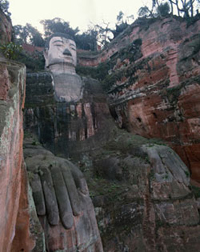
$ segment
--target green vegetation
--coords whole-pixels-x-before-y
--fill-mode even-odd
[[[22,50],[22,47],[21,46],[16,44],[12,42],[11,42],[7,44],[5,44],[0,46],[0,50],[2,51],[4,55],[7,59],[11,59],[13,60],[17,59],[19,55]]]
[[[27,23],[25,26],[17,25],[14,26],[14,34],[15,38],[14,39],[15,43],[20,44],[20,45],[29,43],[30,44],[35,46],[42,47],[44,46],[45,42],[43,38],[41,33],[35,28],[30,24]]]
[[[111,57],[111,59],[99,64],[97,67],[93,67],[77,66],[77,74],[85,76],[89,76],[98,80],[102,81],[102,84],[105,91],[109,91],[112,86],[118,81],[119,81],[124,77],[128,78],[129,80],[128,84],[127,85],[131,84],[135,81],[136,77],[134,76],[135,72],[139,69],[143,69],[145,64],[147,63],[150,58],[145,59],[140,62],[139,64],[135,65],[134,62],[138,59],[142,57],[141,48],[142,42],[143,41],[139,38],[134,41],[125,47],[123,48],[117,53]],[[126,65],[126,64],[127,63],[123,62],[126,58],[127,59],[132,63],[128,68],[123,68],[113,72],[113,68],[116,64],[118,59]],[[119,85],[117,88],[120,89]]]
[[[35,51],[35,52],[31,54],[27,53],[23,50],[18,54],[16,59],[20,62],[26,65],[28,73],[29,72],[34,72],[43,71],[45,67],[45,61],[42,52]]]
[[[5,13],[5,15],[9,16],[12,14],[8,11],[9,7],[9,2],[6,0],[0,0],[0,10]]]
[[[167,93],[165,94],[171,104],[177,103],[179,95],[180,95],[182,87],[182,85],[178,85],[176,86],[171,88],[167,88],[167,89],[163,91]]]
[[[189,171],[185,171],[185,173],[186,177],[190,177],[190,175]]]
[[[170,14],[175,14],[181,17],[187,18],[195,16],[194,15],[194,10],[195,4],[199,3],[199,0],[192,0],[194,1],[188,0],[184,0],[186,1],[180,0],[169,0],[164,2],[164,4],[162,0],[152,0],[152,4],[150,9],[148,6],[144,6],[139,9],[138,14],[141,17],[155,18],[156,17],[164,17]]]
[[[122,186],[121,182],[120,184],[114,181],[110,181],[106,179],[99,177],[95,177],[97,178],[92,179],[89,184],[90,192],[90,196],[92,197],[99,196],[103,195],[110,196],[111,199],[114,195],[117,195],[121,193],[125,190],[127,186],[125,185]]]
[[[101,63],[96,67],[87,67],[78,65],[76,69],[77,74],[85,76],[89,76],[98,80],[102,81],[108,74],[109,69],[111,69],[111,62],[107,61],[103,63]]]
[[[195,198],[200,198],[200,188],[195,186],[191,186],[192,191],[194,194]]]

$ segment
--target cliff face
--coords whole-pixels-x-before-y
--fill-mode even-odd
[[[110,69],[109,74],[105,80],[105,86],[109,87],[109,102],[112,113],[121,128],[125,128],[134,133],[150,138],[160,138],[167,142],[180,156],[185,163],[190,168],[193,180],[200,181],[200,171],[199,167],[200,161],[200,123],[199,119],[200,113],[200,101],[199,97],[200,93],[200,64],[199,60],[200,52],[200,40],[199,36],[200,26],[200,20],[190,24],[180,19],[170,17],[169,18],[151,21],[145,20],[139,20],[132,25],[117,41],[113,41],[106,51],[97,57],[90,58],[80,57],[80,64],[87,66],[91,66],[104,61],[109,58]]]
[[[55,103],[51,74],[46,73],[28,75],[27,102],[25,112],[27,130],[36,133],[43,144],[55,153],[65,157],[69,156],[76,161],[86,176],[93,201],[105,252],[120,251],[197,251],[199,247],[200,228],[198,206],[189,182],[189,171],[176,154],[168,147],[160,143],[129,134],[116,128],[110,116],[106,100],[97,81],[87,78],[83,78],[85,85],[84,99],[77,103]],[[198,164],[198,130],[198,74],[199,38],[196,34],[199,28],[199,21],[187,28],[185,23],[175,19],[166,19],[152,24],[144,23],[134,24],[128,32],[124,34],[98,57],[91,59],[81,58],[83,64],[94,66],[110,57],[109,72],[104,83],[110,86],[109,93],[110,110],[118,125],[133,132],[150,138],[155,137],[162,138],[167,141],[180,153],[187,153],[187,159],[194,174],[193,162]],[[24,86],[24,66],[2,60],[0,66],[1,73],[0,100],[1,110],[0,189],[2,196],[0,200],[0,224],[1,228],[0,248],[4,251],[31,251],[35,244],[30,238],[29,210],[30,202],[27,197],[27,185],[26,176],[23,166],[22,141],[23,136],[22,125],[22,114]],[[74,241],[69,233],[63,234],[63,229],[55,228],[46,226],[47,232],[52,229],[52,235],[55,239],[51,241],[50,249],[55,251],[64,246],[69,238],[71,247]],[[85,242],[83,226],[89,224],[86,217],[84,223],[80,227],[80,243]],[[43,251],[43,245],[39,249],[35,247],[35,251]],[[90,249],[99,251],[98,247]],[[31,145],[38,144],[32,141]]]
[[[23,227],[23,232],[29,234],[29,220],[26,216],[28,212],[28,205],[20,204],[21,197],[27,197],[27,190],[22,192],[21,189],[25,184],[24,179],[25,175],[23,165],[23,119],[22,110],[24,102],[25,80],[25,67],[15,63],[0,61],[0,79],[1,83],[0,88],[0,109],[1,117],[0,132],[1,136],[0,155],[0,178],[1,176],[0,185],[1,196],[0,203],[1,206],[0,211],[0,227],[1,225],[0,234],[0,251],[10,251],[12,243],[17,231],[18,224],[20,227],[21,223],[17,222],[18,213],[22,208],[26,208],[23,215],[25,224]],[[26,242],[23,238],[19,243],[19,249],[31,249],[31,240],[27,237]]]
[[[10,18],[4,15],[4,14],[0,9],[0,22],[1,20],[0,27],[0,35],[1,33],[0,40],[0,44],[4,44],[9,42],[11,41],[12,33],[12,26]]]
[[[93,164],[96,176],[90,183],[90,190],[93,195],[93,200],[96,207],[97,217],[105,251],[109,252],[116,251],[189,251],[193,251],[198,250],[198,237],[200,236],[199,215],[195,200],[189,188],[189,174],[185,165],[173,151],[169,147],[162,145],[158,145],[138,136],[133,136],[119,131],[116,136],[115,141],[107,144],[102,151],[95,156]]]
[[[26,170],[24,166],[23,153],[23,113],[22,111],[24,107],[26,70],[25,66],[13,61],[8,61],[0,55],[0,193],[0,251],[31,251],[35,245],[35,240],[31,238],[30,223],[30,203],[28,197],[28,184]],[[0,11],[0,31],[1,35],[0,40],[0,44],[8,44],[11,40],[12,26],[11,21]]]

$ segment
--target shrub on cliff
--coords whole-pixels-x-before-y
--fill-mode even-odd
[[[0,0],[0,9],[3,13],[4,11],[4,15],[5,13],[8,17],[9,16],[12,14],[8,11],[9,7],[9,2],[6,0]]]
[[[22,47],[21,46],[16,44],[12,42],[11,42],[7,44],[5,44],[0,46],[0,50],[2,51],[4,56],[8,59],[16,60],[17,59],[19,55],[22,50]]]
[[[32,72],[43,71],[45,67],[45,63],[43,55],[43,53],[37,51],[31,54],[26,53],[25,51],[20,51],[22,52],[18,55],[17,60],[22,63],[25,64],[28,72]]]

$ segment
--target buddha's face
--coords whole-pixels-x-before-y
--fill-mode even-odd
[[[50,41],[49,42],[49,48],[44,54],[46,62],[46,67],[48,67],[52,65],[63,63],[67,65],[69,65],[75,67],[77,62],[76,45],[74,41],[70,39],[68,39],[64,37],[58,37],[60,36],[56,37],[52,37]]]

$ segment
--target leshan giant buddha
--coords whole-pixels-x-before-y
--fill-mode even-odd
[[[63,44],[65,36],[54,35],[49,42],[49,47],[46,51],[46,66],[51,72],[40,74],[35,74],[32,79],[28,77],[26,110],[32,118],[29,123],[29,128],[35,131],[43,145],[57,155],[70,158],[75,162],[80,161],[80,167],[84,170],[94,194],[93,201],[98,210],[97,215],[100,224],[105,251],[158,251],[163,250],[170,251],[178,246],[184,249],[187,242],[190,247],[194,244],[194,248],[198,247],[199,227],[191,227],[191,223],[195,225],[199,222],[199,213],[193,198],[187,198],[192,195],[189,186],[189,173],[187,168],[180,159],[169,147],[162,145],[157,145],[149,140],[128,133],[121,130],[116,129],[114,122],[110,115],[105,96],[102,92],[100,83],[88,77],[82,77],[80,82],[74,81],[75,85],[67,78],[77,79],[74,67],[76,61],[72,61],[73,48],[70,56]],[[56,175],[57,162],[51,156],[48,169],[53,176],[53,181],[56,180],[55,191],[60,191],[60,186],[64,185],[60,175],[66,172],[63,166],[67,168],[71,179],[66,181],[71,193],[77,190],[85,194],[85,188],[81,174],[76,171],[71,164],[60,158],[58,164],[60,172]],[[98,238],[98,232],[93,232],[91,247],[80,251],[93,252],[102,251]],[[80,219],[87,227],[93,227],[90,223],[91,218],[86,205],[82,214],[73,217],[75,221]],[[52,59],[51,45],[54,41],[57,52]],[[84,234],[84,229],[79,229],[78,236],[88,238],[88,233]],[[75,215],[79,213],[79,208],[71,202],[72,209]],[[44,168],[41,179],[43,184],[47,173]],[[60,231],[60,236],[63,242],[63,233],[66,239],[66,232]],[[89,199],[87,194],[79,195],[83,199]],[[39,162],[39,166],[44,163],[48,165],[44,158]],[[71,189],[70,181],[75,182],[75,186]],[[36,94],[31,90],[35,88],[39,89]],[[107,192],[103,189],[108,182]],[[183,230],[188,231],[183,236]],[[57,231],[51,234],[51,239]],[[73,234],[74,228],[69,229]],[[71,38],[67,40],[69,46]],[[52,86],[52,79],[54,83],[54,90]],[[82,248],[80,241],[78,248]],[[54,91],[56,96],[56,103],[54,97]],[[34,160],[40,160],[39,156]],[[58,201],[62,202],[62,196]],[[194,242],[194,231],[196,243]],[[60,55],[56,60],[56,55]],[[61,191],[66,189],[62,187]],[[94,238],[97,233],[97,239]]]
[[[45,233],[46,251],[58,251],[62,250],[72,252],[78,251],[91,252],[102,252],[103,250],[95,216],[94,208],[88,192],[87,185],[82,173],[74,164],[67,160],[56,156],[52,153],[44,148],[39,144],[33,145],[31,139],[27,138],[24,145],[25,147],[24,152],[27,169],[29,173],[29,179],[32,189],[37,212]],[[46,61],[46,66],[51,72],[53,76],[54,90],[55,98],[51,97],[53,106],[59,106],[55,109],[47,108],[57,111],[57,116],[60,111],[66,111],[66,104],[72,102],[73,104],[81,99],[83,94],[82,91],[83,83],[80,77],[75,73],[76,59],[76,47],[75,43],[68,35],[62,34],[54,34],[49,40],[44,53]],[[52,125],[48,120],[43,113],[44,106],[43,99],[40,103],[41,107],[36,108],[35,110],[27,109],[26,113],[30,115],[31,113],[38,118],[38,128],[43,124],[47,124],[47,128],[51,129]],[[39,92],[43,92],[39,87],[44,76],[41,72],[41,74],[36,74],[38,82],[33,85]],[[27,90],[27,101],[31,95]],[[47,138],[50,136],[47,130]],[[69,128],[66,122],[65,127]],[[35,132],[37,136],[39,131]],[[45,131],[45,127],[41,131]],[[27,81],[27,87],[29,86]]]
[[[80,77],[76,74],[75,69],[77,62],[77,58],[76,45],[73,39],[69,35],[65,34],[55,33],[49,39],[46,44],[44,52],[45,62],[46,68],[52,72],[54,80],[54,87],[56,99],[60,101],[72,102],[70,101],[76,102],[82,98],[83,92],[83,83]]]

